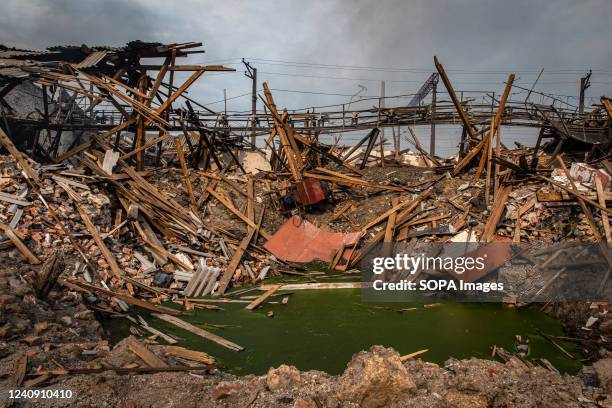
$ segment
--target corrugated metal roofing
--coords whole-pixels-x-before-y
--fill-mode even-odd
[[[108,53],[108,51],[96,51],[87,56],[85,59],[78,64],[77,65],[78,68],[87,68],[93,66],[94,66],[100,62],[101,60],[105,58]]]

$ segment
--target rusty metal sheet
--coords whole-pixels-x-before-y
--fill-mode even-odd
[[[278,229],[271,238],[263,247],[281,260],[300,263],[305,263],[317,260],[330,262],[336,252],[346,246],[353,245],[359,238],[359,233],[335,233],[322,230],[306,220],[298,216],[293,216]]]

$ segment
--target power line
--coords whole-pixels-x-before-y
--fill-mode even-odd
[[[297,77],[322,79],[345,80],[373,82],[379,82],[381,81],[403,83],[416,83],[420,84],[424,81],[416,80],[400,80],[385,78],[367,78],[347,77],[343,77],[319,75],[302,74],[283,72],[278,72],[260,71],[261,74]],[[493,84],[504,84],[505,82],[501,79],[498,81],[456,81],[455,83],[470,85]],[[545,82],[540,82],[539,85],[571,85],[577,83],[574,81],[549,81]],[[594,81],[591,84],[606,85],[612,85],[612,82]],[[516,82],[525,84],[527,83],[518,81]]]
[[[298,77],[311,78],[324,79],[347,80],[367,81],[378,82],[383,81],[391,82],[414,83],[421,83],[424,81],[412,80],[399,80],[375,78],[365,78],[343,77],[338,77],[318,75],[300,74],[289,73],[281,72],[270,72],[262,71],[259,73],[271,75],[287,76]]]
[[[272,91],[283,92],[297,93],[304,94],[323,95],[332,96],[336,96],[351,97],[355,95],[353,94],[345,94],[337,93],[319,92],[313,91],[297,90],[279,89],[271,88]],[[379,98],[376,96],[365,96],[363,97],[372,98]]]
[[[263,65],[279,65],[314,68],[337,69],[346,69],[372,71],[395,72],[428,73],[432,72],[432,68],[412,68],[382,67],[364,66],[350,65],[328,64],[280,60],[257,58],[248,58]],[[447,69],[446,72],[469,73],[479,74],[490,73],[506,74],[512,70],[485,70],[463,69]],[[555,70],[546,70],[547,74],[582,74],[585,69],[557,69]],[[592,72],[603,74],[612,75],[612,71],[601,69],[596,69]],[[539,70],[513,70],[518,73],[539,73]]]
[[[223,102],[227,100],[237,99],[251,94],[251,92],[247,92],[249,93],[246,93],[231,97],[211,102],[205,103],[203,104],[204,106],[211,105]]]

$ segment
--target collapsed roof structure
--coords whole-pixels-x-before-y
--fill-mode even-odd
[[[207,306],[201,295],[225,296],[231,287],[258,283],[270,276],[284,274],[311,276],[294,261],[324,260],[330,269],[350,273],[378,243],[465,242],[559,242],[570,238],[605,245],[611,242],[609,220],[612,101],[602,96],[601,105],[584,112],[554,101],[548,105],[509,99],[515,75],[509,74],[503,94],[487,104],[463,99],[454,89],[441,63],[435,58],[435,71],[407,106],[376,106],[371,109],[292,113],[277,106],[268,83],[263,83],[263,111],[246,114],[215,112],[190,97],[187,90],[207,72],[234,71],[224,66],[179,64],[180,59],[199,52],[200,43],[160,44],[134,41],[123,47],[52,47],[45,52],[0,48],[0,143],[8,152],[1,164],[5,178],[0,197],[0,227],[3,231],[2,248],[13,248],[34,265],[62,251],[79,260],[70,274],[57,270],[55,261],[45,263],[40,285],[44,289],[57,281],[67,290],[99,295],[93,308],[104,313],[122,312],[133,306],[162,314],[165,320],[181,326],[178,310],[158,304],[170,300],[187,308]],[[423,149],[412,127],[441,125],[456,124],[464,129],[457,156],[446,159]],[[499,130],[504,126],[540,128],[534,147],[505,147]],[[366,130],[367,134],[354,146],[321,143],[320,135]],[[409,128],[417,155],[400,150],[398,126]],[[201,336],[238,352],[243,347],[200,329]],[[247,306],[252,311],[283,287],[277,283]],[[447,99],[423,103],[428,93],[436,94],[437,81],[442,81]],[[385,127],[394,137],[394,151],[386,151]],[[247,150],[260,159],[256,166],[245,166]],[[599,277],[600,289],[605,291],[610,269]],[[478,280],[493,272],[492,268],[471,279]],[[612,261],[605,250],[603,261],[609,267]],[[177,72],[188,74],[184,81],[178,81]]]

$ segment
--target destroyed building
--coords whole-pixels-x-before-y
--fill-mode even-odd
[[[113,371],[117,373],[208,372],[215,366],[214,356],[182,347],[179,339],[149,324],[158,319],[236,353],[250,346],[180,319],[192,310],[212,310],[225,303],[242,303],[249,312],[272,302],[287,304],[291,291],[312,288],[362,288],[358,268],[380,244],[400,244],[412,251],[424,244],[473,243],[484,249],[496,243],[512,243],[515,249],[537,244],[583,243],[600,249],[598,256],[581,248],[546,250],[531,247],[521,255],[539,265],[520,277],[504,265],[515,252],[495,252],[499,259],[482,270],[462,276],[467,282],[505,282],[504,302],[515,308],[550,302],[555,289],[570,286],[567,259],[580,265],[594,281],[594,298],[586,309],[585,347],[591,363],[602,348],[609,350],[612,320],[608,314],[610,255],[612,100],[602,95],[598,106],[575,109],[550,99],[548,104],[509,99],[515,76],[509,73],[503,93],[488,104],[463,100],[456,92],[442,65],[435,56],[431,75],[408,104],[349,111],[291,113],[277,105],[266,81],[251,114],[214,112],[191,97],[187,90],[197,81],[206,81],[206,73],[234,71],[221,65],[189,65],[189,55],[203,52],[201,43],[162,44],[134,41],[123,47],[91,46],[60,46],[38,51],[0,47],[0,143],[4,149],[0,165],[0,240],[5,262],[2,339],[9,339],[2,350],[16,355],[15,386],[41,386],[75,375]],[[426,151],[412,129],[417,126],[429,126],[435,143],[435,125],[460,125],[464,132],[455,156],[439,157],[432,142]],[[97,317],[128,319],[132,336],[122,341],[123,350],[114,354],[99,332]],[[502,127],[526,127],[540,130],[532,146],[506,146],[500,134]],[[71,303],[56,321],[23,322],[34,318],[15,304],[16,297],[42,317],[48,304]],[[266,377],[268,392],[284,382],[299,381],[300,373],[283,366]],[[321,142],[322,135],[360,131],[365,135],[354,145]],[[498,347],[493,350],[513,371],[534,365]],[[406,371],[393,351],[373,349],[374,358]],[[350,281],[329,281],[307,269],[313,263],[344,278],[354,276]],[[60,332],[63,323],[69,329],[63,334],[71,348],[45,344],[47,334]],[[542,361],[536,370],[542,370],[548,390],[557,379],[554,366]],[[446,270],[423,271],[409,279],[460,277]],[[408,128],[414,151],[400,149],[398,126]],[[342,389],[338,398],[359,403],[368,399]],[[125,350],[140,358],[136,361],[120,361]],[[224,398],[234,391],[217,387],[217,398]],[[283,277],[304,277],[309,280],[288,284]],[[22,345],[42,348],[30,356]],[[591,397],[605,395],[605,391],[590,389]],[[407,392],[416,386],[397,380]],[[176,73],[187,73],[179,82]]]

